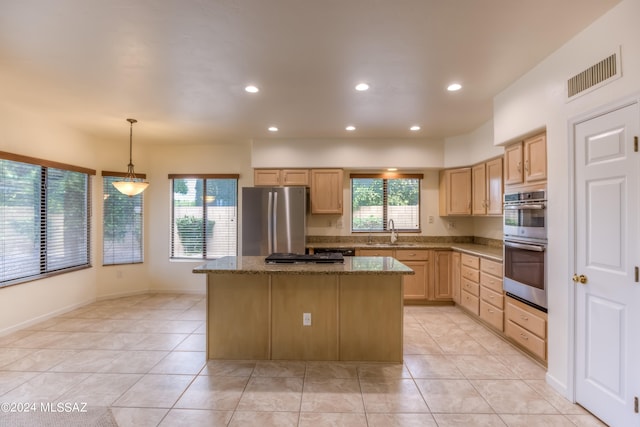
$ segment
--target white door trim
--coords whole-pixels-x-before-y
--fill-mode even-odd
[[[576,234],[575,230],[576,224],[576,214],[575,149],[575,127],[581,123],[631,105],[640,104],[640,92],[601,106],[568,119],[568,153],[569,157],[568,174],[569,189],[568,212],[568,262],[570,269],[566,282],[569,292],[567,319],[568,333],[567,397],[574,403],[576,402],[576,341],[577,337],[576,330],[576,289],[570,277],[575,269],[576,263]]]

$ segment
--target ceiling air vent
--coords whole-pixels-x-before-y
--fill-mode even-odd
[[[569,101],[594,90],[599,87],[604,85],[620,77],[621,76],[620,57],[620,53],[616,52],[601,61],[567,80],[567,100]]]

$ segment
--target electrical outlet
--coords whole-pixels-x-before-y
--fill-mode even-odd
[[[433,224],[434,222],[434,216],[429,216],[428,218],[428,222],[429,224]]]
[[[303,326],[311,326],[311,313],[303,313]]]

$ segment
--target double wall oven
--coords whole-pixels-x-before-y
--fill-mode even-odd
[[[503,228],[504,238],[504,289],[509,295],[546,311],[547,307],[547,282],[546,278],[547,234],[547,207],[546,190],[542,189],[535,191],[508,193],[504,195],[504,224]]]

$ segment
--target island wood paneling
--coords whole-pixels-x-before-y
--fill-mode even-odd
[[[326,360],[402,362],[403,304],[402,275],[275,274],[271,275],[209,273],[208,278],[207,359],[254,360],[280,359],[297,360]],[[312,326],[302,326],[302,315],[306,312],[312,313]]]
[[[330,275],[281,275],[272,277],[272,359],[297,360],[338,360],[338,325],[337,316],[338,276]],[[303,313],[311,313],[311,326],[303,326]]]
[[[209,359],[269,359],[270,353],[270,289],[269,276],[250,276],[252,280],[247,280],[247,276],[234,274],[209,274],[208,278],[207,345]]]
[[[365,275],[341,278],[339,295],[340,303],[339,309],[340,341],[340,360],[349,361],[375,361],[402,362],[403,358],[403,302],[402,277]]]

